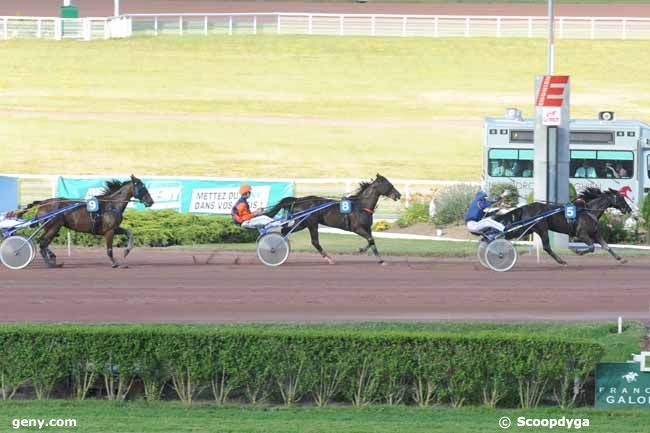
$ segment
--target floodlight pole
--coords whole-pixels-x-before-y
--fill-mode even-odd
[[[120,0],[114,0],[114,16],[116,16],[116,17],[120,15]]]
[[[553,75],[554,71],[554,13],[553,0],[548,0],[548,47],[547,51],[548,59],[548,75]]]

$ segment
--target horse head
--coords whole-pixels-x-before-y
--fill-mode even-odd
[[[629,205],[627,201],[627,190],[618,191],[610,188],[607,193],[611,198],[611,207],[615,208],[624,214],[632,213],[632,209]]]
[[[139,179],[133,175],[131,175],[131,179],[133,190],[133,197],[142,202],[146,207],[150,207],[154,204],[154,200],[151,197],[148,190],[143,182]]]
[[[401,194],[393,185],[388,179],[381,175],[377,173],[375,180],[371,183],[377,186],[377,190],[379,194],[390,198],[395,201],[399,200],[401,198]]]

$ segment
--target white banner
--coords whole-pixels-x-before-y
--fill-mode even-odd
[[[231,214],[231,210],[235,203],[240,197],[239,192],[239,187],[231,188],[198,188],[192,190],[192,196],[188,212],[195,213]],[[248,201],[251,210],[253,211],[259,208],[267,207],[271,186],[255,186],[251,196]]]

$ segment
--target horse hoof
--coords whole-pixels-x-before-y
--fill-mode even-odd
[[[54,263],[48,265],[49,268],[54,269],[62,268],[64,264],[62,263],[58,264]]]
[[[386,262],[382,260],[382,261],[379,262],[378,261],[379,265],[383,266],[387,266],[387,263]]]
[[[627,260],[625,259],[621,259],[620,262],[622,264],[626,264],[627,262]]]
[[[127,264],[123,264],[119,266],[120,268],[124,269],[128,269],[129,267],[129,265]]]
[[[119,264],[118,263],[114,263],[113,265],[112,263],[112,268],[114,269],[119,267]]]
[[[326,257],[326,259],[328,263],[328,264],[332,265],[336,264],[335,263],[334,259],[330,258],[331,257]]]

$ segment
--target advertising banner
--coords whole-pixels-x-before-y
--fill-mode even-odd
[[[162,178],[144,178],[140,178],[145,184],[154,202],[152,209],[171,209],[182,212],[209,214],[230,214],[232,208],[239,197],[239,187],[243,182],[251,185],[253,190],[249,203],[252,210],[273,206],[283,198],[294,194],[294,182],[273,182],[205,180]],[[85,199],[102,194],[105,183],[110,178],[81,178],[59,177],[57,183],[57,196],[80,199]],[[144,205],[137,203],[131,203],[129,208],[144,209]],[[118,179],[124,181],[129,179]]]
[[[625,363],[602,363],[598,364],[596,372],[596,387],[595,406],[598,408],[605,408],[620,407],[624,408],[641,407],[650,408],[650,372],[642,371],[639,363],[633,362]]]
[[[12,177],[0,176],[0,212],[6,212],[12,210],[17,209],[18,205],[18,178]]]

